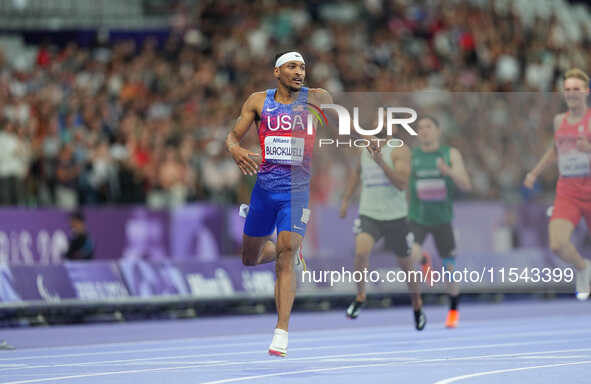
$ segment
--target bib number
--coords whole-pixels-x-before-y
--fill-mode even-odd
[[[267,136],[264,141],[265,157],[266,162],[277,164],[292,165],[299,165],[303,163],[305,143],[304,138],[285,136]]]
[[[561,176],[568,177],[582,177],[590,175],[590,161],[589,156],[585,153],[580,152],[575,150],[564,154],[561,154],[559,158],[559,168]]]
[[[447,187],[444,179],[421,179],[417,181],[417,193],[420,200],[427,201],[444,201],[447,197]]]
[[[369,187],[386,186],[391,185],[390,181],[383,170],[376,165],[375,167],[368,167],[363,170],[363,177],[364,187]]]

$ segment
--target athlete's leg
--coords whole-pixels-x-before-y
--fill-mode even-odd
[[[294,232],[283,231],[279,233],[277,244],[276,281],[276,297],[278,317],[276,328],[287,331],[289,322],[290,315],[293,305],[296,289],[296,276],[294,268],[294,256],[298,249],[302,245],[303,236]]]
[[[420,283],[419,279],[412,278],[412,275],[408,273],[416,270],[415,268],[416,264],[410,255],[408,256],[397,256],[397,260],[400,268],[411,278],[407,279],[407,284],[409,291],[413,308],[414,310],[418,310],[422,308],[423,303],[421,298]]]
[[[375,243],[374,237],[370,234],[365,232],[362,232],[355,237],[355,259],[354,261],[355,271],[360,271],[362,274],[364,270],[369,268],[369,256]],[[364,280],[362,278],[357,284],[357,290],[356,301],[363,302],[366,300],[366,289]]]
[[[414,241],[411,247],[411,258],[413,262],[416,266],[421,264],[423,260],[422,251],[422,245]]]
[[[387,224],[385,236],[385,248],[393,251],[397,258],[398,265],[405,273],[407,277],[407,284],[414,314],[415,327],[418,331],[423,330],[426,324],[426,317],[422,310],[423,305],[420,287],[421,281],[416,274],[417,259],[415,253],[420,251],[420,245],[415,242],[415,235],[411,231],[409,223],[405,219],[391,220]],[[424,241],[424,235],[418,240]]]
[[[580,221],[582,214],[582,206],[576,201],[564,196],[556,196],[554,203],[553,211],[549,226],[549,241],[550,249],[563,260],[568,263],[574,265],[577,270],[583,270],[586,266],[584,260],[571,242],[571,236],[574,229]]]
[[[244,265],[251,266],[270,262],[276,260],[276,247],[271,239],[271,235],[274,231],[276,222],[277,206],[273,194],[255,186],[252,192],[245,223],[243,237],[242,260]]]
[[[243,238],[242,261],[244,266],[253,266],[267,263],[275,261],[277,258],[276,244],[271,240],[270,236],[260,237],[254,237],[243,234]],[[279,305],[277,291],[277,286],[276,284],[274,294],[276,306],[278,309]]]
[[[411,255],[409,250],[409,256],[397,256],[397,260],[400,267],[406,274],[409,278],[407,280],[407,284],[410,296],[414,314],[415,328],[420,331],[424,329],[427,320],[422,308],[423,304],[421,296],[420,286],[421,282],[418,278],[413,278],[409,272],[417,270],[415,268],[416,264]]]
[[[375,242],[374,238],[368,233],[363,232],[355,237],[355,271],[359,271],[363,274],[363,270],[369,268],[369,255],[374,246]],[[366,297],[365,290],[365,282],[362,278],[357,284],[357,295],[354,300],[361,302],[364,302]]]
[[[269,347],[269,354],[283,357],[287,355],[288,337],[288,330],[289,320],[295,297],[296,289],[296,276],[294,268],[294,255],[302,244],[303,236],[289,231],[281,231],[278,236],[277,245],[276,274],[275,289],[274,289],[276,309],[278,314],[278,318],[273,338]]]
[[[255,236],[249,236],[243,233],[242,263],[246,266],[252,266],[271,262],[276,260],[277,255],[275,243],[272,241],[270,236],[257,237]]]
[[[409,221],[408,226],[413,242],[412,240],[411,256],[415,264],[420,264],[422,259],[422,246],[429,232],[427,231],[426,227],[413,221]]]
[[[365,216],[359,216],[359,225],[354,228],[355,238],[355,254],[354,263],[355,271],[360,271],[362,274],[364,270],[369,268],[369,256],[374,246],[376,241],[382,237],[378,221],[377,221]],[[361,303],[365,301],[366,297],[366,291],[365,282],[362,278],[357,284],[357,292],[356,301]]]
[[[583,258],[579,253],[573,244],[570,239],[575,226],[573,221],[561,218],[557,218],[553,217],[549,225],[550,249],[566,262],[575,266],[576,272],[576,297],[580,300],[586,300],[589,296],[591,289],[591,262]]]
[[[456,257],[456,248],[455,237],[451,223],[446,223],[433,228],[432,234],[433,234],[436,247],[443,264],[444,270],[451,274],[455,271]],[[446,327],[450,328],[454,328],[458,325],[459,319],[459,314],[458,309],[460,293],[460,286],[458,282],[452,280],[446,283],[446,290],[448,293],[450,300],[450,309],[446,321]]]
[[[429,233],[426,227],[415,222],[409,221],[408,226],[410,232],[408,237],[412,240],[411,253],[411,257],[415,265],[422,265],[422,272],[424,276],[423,281],[428,282],[430,281],[430,276],[428,275],[431,271],[431,261],[430,257],[426,258],[426,254],[423,253],[422,246],[426,238]]]
[[[451,223],[446,223],[433,228],[432,233],[437,251],[442,261],[443,266],[445,270],[451,273],[455,270],[456,254],[456,248],[455,237]],[[447,284],[447,290],[451,297],[459,295],[459,284],[451,282]]]
[[[549,228],[549,241],[551,250],[563,260],[568,263],[574,265],[577,270],[582,270],[586,268],[586,265],[584,260],[571,241],[571,236],[575,227],[571,221],[561,218],[554,218],[550,221]]]
[[[405,219],[394,220],[388,221],[385,230],[385,245],[386,249],[393,251],[396,255],[399,266],[405,272],[407,276],[412,277],[410,271],[416,271],[417,259],[413,258],[415,250],[421,247],[415,241],[415,234],[410,230],[410,226]],[[417,278],[408,278],[407,283],[414,311],[422,309],[422,300],[420,294],[420,280]]]
[[[580,253],[576,249],[571,241],[571,236],[574,229],[579,222],[582,214],[584,214],[587,221],[588,208],[586,203],[563,196],[556,196],[553,211],[549,226],[549,237],[551,250],[566,262],[574,265],[576,272],[576,297],[580,300],[585,300],[589,297],[591,278],[591,262],[581,257]]]
[[[376,241],[382,237],[378,221],[362,215],[355,222],[353,230],[355,237],[355,245],[354,268],[361,273],[369,268],[369,256]],[[358,317],[366,299],[366,283],[362,278],[356,283],[357,293],[355,299],[346,309],[346,316],[352,320]]]
[[[276,198],[280,202],[277,213],[276,227],[278,235],[276,249],[276,272],[275,295],[278,319],[274,335],[269,350],[270,355],[286,356],[288,343],[288,332],[289,320],[296,292],[296,278],[294,262],[294,257],[300,250],[310,216],[310,211],[308,207],[308,191],[303,192],[290,192]]]

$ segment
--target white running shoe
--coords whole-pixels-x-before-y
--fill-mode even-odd
[[[576,295],[577,299],[582,301],[586,300],[589,296],[590,292],[591,278],[591,263],[589,260],[585,260],[586,268],[583,270],[576,270]]]
[[[288,332],[284,330],[276,328],[274,332],[273,338],[268,350],[269,355],[281,357],[287,357],[288,336]]]
[[[13,346],[9,345],[6,341],[2,340],[0,340],[0,350],[11,350],[16,349]]]

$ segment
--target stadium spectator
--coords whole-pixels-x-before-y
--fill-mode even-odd
[[[94,244],[87,231],[84,215],[80,212],[75,212],[70,215],[70,222],[72,234],[69,243],[68,249],[64,257],[69,260],[89,260],[93,258],[94,254]]]
[[[303,3],[211,1],[196,4],[179,1],[172,13],[171,37],[159,48],[152,38],[138,44],[132,40],[85,48],[71,43],[60,49],[46,40],[27,65],[22,65],[24,58],[0,57],[0,117],[5,119],[0,145],[19,145],[19,154],[3,151],[0,155],[15,158],[0,163],[0,202],[10,204],[56,205],[73,209],[77,204],[135,202],[146,202],[149,196],[168,195],[177,203],[216,196],[225,201],[236,201],[238,193],[227,193],[229,186],[243,192],[252,181],[222,172],[225,156],[207,148],[219,139],[220,128],[230,126],[238,111],[238,101],[265,84],[273,85],[269,72],[273,53],[290,47],[305,53],[310,62],[309,84],[336,92],[405,91],[438,90],[487,93],[505,91],[554,91],[561,72],[570,67],[588,68],[591,61],[591,17],[587,8],[562,1],[518,2],[483,0],[449,4],[444,2],[385,0],[307,2]],[[481,119],[477,128],[466,126],[474,117],[466,116],[465,107],[432,112],[443,114],[445,139],[460,148],[474,176],[475,198],[513,198],[519,195],[519,174],[530,167],[536,156],[523,158],[523,148],[534,154],[543,152],[551,132],[545,124],[530,124],[520,137],[508,120],[523,111],[523,105],[505,100],[505,105],[496,106],[497,116]],[[334,160],[323,164],[323,175],[338,175],[340,171],[332,171]],[[126,155],[117,159],[112,157],[113,147],[125,147]],[[188,148],[174,155],[166,148],[184,144]],[[530,121],[547,121],[543,108]],[[24,180],[29,186],[16,195],[14,188]],[[247,145],[256,145],[256,135],[247,136]],[[484,105],[474,115],[490,113]]]

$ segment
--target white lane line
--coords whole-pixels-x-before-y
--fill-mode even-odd
[[[176,346],[146,349],[97,351],[93,352],[79,353],[72,353],[57,355],[55,353],[44,355],[40,355],[32,356],[29,354],[33,349],[20,350],[28,355],[20,356],[15,356],[11,358],[0,358],[0,361],[27,360],[42,358],[73,357],[112,354],[134,353],[141,352],[161,352],[192,349],[210,349],[213,347],[219,347],[223,348],[253,345],[260,345],[261,341],[248,341],[236,343],[216,344],[211,344],[212,339],[220,340],[224,340],[248,337],[249,338],[265,338],[269,337],[270,333],[254,335],[246,335],[226,336],[218,338],[190,338],[182,340],[182,343],[199,342],[199,345],[181,346]],[[343,339],[350,340],[380,337],[384,335],[399,336],[397,333],[389,333],[385,330],[393,330],[389,327],[376,334],[372,328],[345,329],[347,332],[336,330],[329,330],[331,340],[338,340],[339,338],[334,338],[335,333],[337,334],[344,333]],[[321,331],[319,337],[310,337],[309,332],[297,332],[297,336],[306,336],[308,337],[294,339],[294,342],[321,341],[322,337],[327,335],[327,331]],[[408,327],[403,327],[400,336],[409,337]],[[135,343],[125,343],[125,345],[135,346]],[[369,334],[362,334],[369,330],[373,331]],[[102,343],[101,347],[112,345]],[[167,343],[166,339],[160,343]],[[141,345],[144,343],[140,342],[136,345]],[[48,350],[54,351],[53,347]],[[171,340],[176,342],[181,340]],[[111,346],[117,346],[116,343]],[[55,347],[56,350],[61,348]]]
[[[343,370],[354,368],[363,368],[381,366],[419,364],[437,362],[445,362],[467,360],[477,360],[504,357],[518,357],[524,355],[551,353],[577,352],[583,350],[591,350],[591,348],[587,348],[583,349],[573,349],[555,350],[543,352],[532,352],[520,353],[504,354],[484,355],[453,358],[443,358],[419,360],[410,360],[402,363],[400,362],[395,362],[361,365],[324,368],[318,369],[294,371],[269,374],[225,379],[214,381],[204,382],[200,384],[219,384],[259,379],[269,377],[288,375],[293,375],[305,373],[326,371]],[[560,365],[573,364],[571,363],[561,363]],[[445,384],[438,382],[434,384]],[[581,363],[580,361],[575,364]]]
[[[563,359],[574,359],[572,358],[580,359],[584,359],[591,358],[591,355],[587,354],[585,355],[560,355],[540,356],[536,355],[526,356],[521,356],[517,358],[524,359],[554,359],[558,360]]]
[[[490,355],[488,356],[481,356],[445,359],[444,358],[419,361],[411,361],[402,363],[398,362],[383,363],[359,365],[312,369],[291,371],[267,374],[230,378],[219,380],[203,382],[200,384],[220,384],[262,379],[272,377],[294,375],[309,373],[344,370],[356,368],[361,368],[378,367],[398,365],[405,365],[419,363],[458,360],[464,360],[477,359],[485,357],[491,357],[497,355]],[[573,362],[549,365],[509,369],[505,370],[500,370],[485,372],[473,375],[458,376],[457,378],[451,378],[454,379],[461,379],[478,376],[482,376],[486,374],[490,374],[530,369],[555,367],[559,366],[583,364],[587,364],[591,363],[591,359],[587,361]],[[439,381],[434,384],[448,384],[454,381]]]
[[[260,341],[254,342],[247,342],[219,344],[213,346],[209,343],[202,343],[195,345],[171,347],[128,350],[118,350],[78,353],[71,353],[58,355],[54,354],[31,356],[20,356],[5,358],[0,358],[0,361],[6,361],[11,362],[24,360],[49,359],[89,356],[142,353],[179,351],[218,348],[228,348],[261,345]],[[552,331],[516,332],[512,333],[480,336],[468,336],[474,333],[478,335],[482,335],[482,330],[472,330],[475,332],[470,332],[462,331],[461,336],[454,337],[454,340],[469,339],[499,339],[517,336],[521,337],[580,334],[588,334],[591,338],[591,330],[578,330]],[[332,343],[341,339],[352,340],[360,340],[383,339],[389,337],[397,337],[399,335],[385,332],[374,334],[343,335],[343,337],[335,337],[332,332],[324,332],[323,337],[309,338],[294,338],[292,343],[309,342],[323,342],[323,340],[328,340]],[[399,343],[405,343],[418,341],[422,340],[414,333],[410,333],[407,329],[403,337],[407,338]],[[449,337],[438,339],[429,339],[430,341],[437,340],[449,340]],[[224,353],[210,354],[205,356],[223,355]],[[270,335],[264,334],[265,339]],[[191,358],[196,355],[190,355]]]
[[[52,381],[59,381],[71,379],[106,376],[119,375],[139,373],[151,372],[168,371],[191,368],[195,367],[192,365],[188,365],[190,366],[175,367],[157,368],[143,369],[122,371],[118,371],[95,373],[77,375],[63,376],[45,378],[14,381],[0,383],[1,384],[25,384],[45,382]]]
[[[216,364],[212,364],[211,367],[244,365],[265,364],[271,364],[280,362],[284,363],[298,361],[319,360],[341,358],[348,358],[376,356],[383,356],[401,354],[428,352],[435,352],[458,351],[479,349],[511,347],[540,344],[550,344],[561,343],[575,340],[569,338],[568,340],[550,341],[544,341],[521,343],[491,344],[487,344],[472,346],[433,348],[403,350],[384,352],[354,353],[348,354],[317,356],[294,358],[289,358],[284,360],[278,359],[255,360],[236,362],[232,362]],[[431,362],[457,360],[469,360],[475,358],[471,356],[469,357],[462,357],[434,359],[427,359],[412,361],[417,363],[424,362]],[[494,355],[486,355],[486,357],[501,357],[527,355],[533,352],[524,352],[518,353]],[[575,351],[591,351],[591,348],[578,349]],[[534,352],[538,354],[546,352]],[[567,349],[562,351],[572,351]]]
[[[478,346],[452,347],[429,349],[422,349],[399,351],[348,354],[327,356],[319,356],[291,359],[287,360],[275,359],[269,359],[256,361],[234,362],[226,364],[209,364],[208,367],[215,367],[231,365],[236,365],[260,363],[276,363],[288,361],[317,360],[325,358],[334,358],[360,356],[393,355],[396,354],[418,352],[436,352],[443,351],[494,348],[535,344],[541,344],[546,342],[531,342],[527,343],[487,344]],[[77,375],[50,377],[18,381],[5,382],[0,384],[27,384],[51,381],[52,382],[71,379],[112,375],[153,372],[179,370],[195,368],[201,369],[206,366],[186,365],[188,366],[158,368],[92,373]],[[444,358],[409,361],[402,363],[399,361],[378,364],[362,365],[347,367],[334,367],[326,369],[298,371],[276,374],[271,374],[270,376],[276,376],[284,374],[295,374],[311,372],[319,372],[327,370],[332,370],[369,367],[374,366],[384,366],[396,364],[401,364],[435,362],[444,362],[454,360],[469,360],[483,358],[510,356],[516,356],[526,354],[531,354],[531,352],[524,352],[526,353],[475,356],[455,358]],[[218,381],[219,383],[245,380],[245,378],[230,378],[229,381]],[[269,376],[263,375],[249,377],[249,379],[256,379]],[[550,353],[561,352],[555,350]],[[534,352],[537,354],[544,352]],[[561,350],[565,352],[570,350]],[[209,384],[218,382],[216,381]]]
[[[301,374],[334,371],[344,370],[358,368],[362,368],[377,367],[393,365],[398,363],[380,363],[376,364],[370,364],[347,366],[343,366],[327,368],[310,369],[304,370],[291,371],[276,373],[268,374],[225,379],[213,381],[203,382],[200,384],[221,384],[226,383],[260,379],[265,378],[281,376],[296,375]],[[18,384],[16,383],[6,383],[9,384]]]
[[[591,364],[591,360],[587,360],[583,361],[573,362],[554,364],[533,366],[497,370],[481,372],[459,376],[454,377],[438,381],[433,384],[448,384],[463,380],[482,376],[498,374],[502,373],[522,371],[538,369],[559,367],[566,366],[578,365],[587,364]]]
[[[36,351],[51,351],[69,349],[81,349],[107,347],[112,347],[131,346],[151,344],[158,344],[167,343],[172,344],[198,341],[209,342],[219,340],[225,340],[229,338],[240,339],[248,339],[267,335],[270,333],[252,333],[248,334],[243,334],[227,335],[204,337],[174,338],[165,338],[158,340],[144,340],[109,343],[97,343],[78,345],[43,347],[18,349],[12,352],[24,352],[28,353]],[[357,328],[353,329],[349,328],[338,328],[330,331],[336,333],[345,333],[346,331],[355,332],[371,329],[374,329],[371,327],[365,327],[363,328]],[[317,330],[300,332],[298,333],[301,334],[325,333],[325,331]],[[376,328],[393,329],[393,327],[391,326],[376,327]],[[125,332],[125,328],[121,331]]]
[[[162,357],[129,359],[121,360],[113,360],[90,362],[59,364],[33,365],[23,365],[0,369],[0,371],[14,371],[20,369],[25,369],[30,370],[34,369],[51,368],[74,367],[78,366],[111,365],[134,362],[161,362],[170,359],[181,359],[210,357],[233,356],[258,354],[262,354],[266,352],[266,345],[259,343],[262,348],[255,350],[203,354],[185,355],[177,355]],[[360,346],[358,342],[353,344],[343,344],[327,346],[317,346],[309,347],[291,348],[290,351],[310,351],[347,348],[355,348]],[[370,345],[391,345],[394,343],[373,343]],[[396,344],[406,344],[409,342],[393,342]],[[193,364],[201,364],[201,362],[196,362]],[[448,339],[440,341],[448,341]]]
[[[255,350],[219,353],[188,355],[178,355],[166,357],[144,358],[90,362],[61,364],[35,365],[22,365],[1,369],[0,371],[9,371],[28,370],[50,368],[56,368],[105,365],[121,365],[133,363],[149,362],[167,364],[164,360],[173,359],[181,359],[211,357],[231,356],[261,354],[265,353],[265,348]],[[291,348],[290,351],[312,351],[332,349],[351,348],[356,348],[360,345],[357,343],[353,344],[349,344],[333,346],[319,346],[309,347]],[[383,345],[387,346],[395,344],[400,345],[409,343],[405,341],[403,342],[372,343],[371,346]],[[252,361],[234,362],[223,361],[220,365],[236,365],[252,363]],[[264,361],[258,361],[258,363],[273,363],[279,361],[278,359],[271,359]],[[305,358],[293,358],[284,361],[296,361],[300,359],[314,359],[315,357],[307,357]],[[195,361],[192,365],[198,365],[207,363],[212,364],[208,362]],[[430,341],[419,341],[419,343],[430,343]],[[441,341],[449,341],[449,339],[442,339]]]
[[[220,340],[226,340],[230,338],[237,339],[250,339],[269,335],[269,333],[252,333],[248,334],[235,334],[205,337],[179,338],[175,338],[155,340],[147,340],[131,341],[112,343],[98,343],[78,345],[30,348],[18,349],[10,353],[24,352],[29,353],[35,351],[51,351],[67,349],[82,349],[102,347],[136,346],[136,345],[157,344],[168,343],[172,344],[189,342],[194,341],[201,341],[206,342]],[[345,327],[330,329],[331,334],[340,333],[344,333],[348,335],[352,333],[359,333],[367,331],[400,331],[407,334],[408,326],[400,326],[377,326],[355,327],[351,328]],[[297,333],[300,335],[312,336],[316,334],[324,335],[327,330],[316,330],[302,331]],[[463,324],[468,324],[471,322],[463,322]]]
[[[448,359],[443,358],[437,359],[419,360],[418,358],[410,357],[405,358],[401,357],[389,357],[365,358],[361,357],[351,358],[322,358],[322,362],[350,362],[373,361],[380,361],[416,363],[443,362],[453,360],[464,360],[489,359],[494,358],[498,359],[502,358],[537,359],[560,359],[589,358],[591,356],[587,355],[555,355],[541,356],[545,354],[572,352],[591,351],[591,348],[580,348],[578,349],[570,349],[530,352],[514,353],[498,355],[492,355],[459,357]],[[179,361],[167,362],[169,364],[191,364],[191,368],[198,368],[202,363],[206,368],[208,364],[223,363],[223,361],[205,361],[201,362]],[[274,362],[278,360],[270,360],[266,362]],[[140,364],[138,363],[132,363],[128,365]],[[34,375],[40,376],[44,373]],[[255,363],[256,362],[246,362],[248,363]],[[289,363],[289,360],[284,361]]]
[[[15,354],[22,353],[29,353],[35,351],[51,351],[67,349],[81,349],[103,347],[112,347],[170,343],[181,343],[193,341],[206,341],[224,340],[231,338],[247,339],[268,336],[268,333],[255,333],[251,334],[242,334],[187,338],[175,338],[155,340],[144,340],[109,343],[98,343],[77,345],[27,348],[18,349],[14,351],[8,351],[7,353]],[[401,333],[408,333],[408,326],[379,326],[351,327],[344,327],[327,330],[320,329],[297,332],[301,335],[313,335],[317,334],[324,335],[328,330],[331,334],[338,333],[357,333],[367,331],[401,331]],[[531,326],[531,318],[541,317],[539,316],[532,316],[523,318],[495,319],[495,330],[511,329],[515,329],[516,325],[523,324]],[[462,321],[463,332],[468,331],[477,331],[470,326],[476,326],[492,321],[488,319],[474,320]],[[568,319],[570,325],[578,319],[562,315],[544,316],[545,325],[554,320]],[[442,323],[430,323],[431,327],[444,324]],[[430,331],[436,331],[447,332],[447,330],[440,329]],[[16,335],[18,331],[14,333]]]
[[[61,367],[87,366],[109,364],[116,364],[132,362],[162,361],[172,359],[194,359],[208,357],[235,356],[249,354],[255,354],[260,353],[265,349],[244,351],[181,355],[163,356],[148,358],[141,358],[83,362],[59,364],[23,365],[16,367],[0,368],[0,371],[12,371],[20,369],[27,369],[27,370],[44,368]],[[487,340],[504,339],[518,337],[522,340],[528,337],[534,337],[552,335],[570,335],[589,334],[591,337],[591,332],[578,330],[571,330],[569,331],[536,332],[478,336],[457,336],[452,340],[455,342],[465,340],[475,341],[476,340]],[[372,344],[364,343],[365,346],[376,346],[405,345],[411,342],[415,344],[430,344],[434,342],[449,342],[449,337],[440,338],[391,341],[380,343],[373,342]],[[290,351],[327,350],[327,349],[352,348],[359,347],[358,343],[347,344],[329,345],[306,347],[299,347],[291,348]],[[367,337],[361,338],[365,341],[372,338],[384,339],[387,335],[377,335],[373,337]],[[576,340],[581,340],[579,336]],[[258,346],[262,343],[256,343]]]

